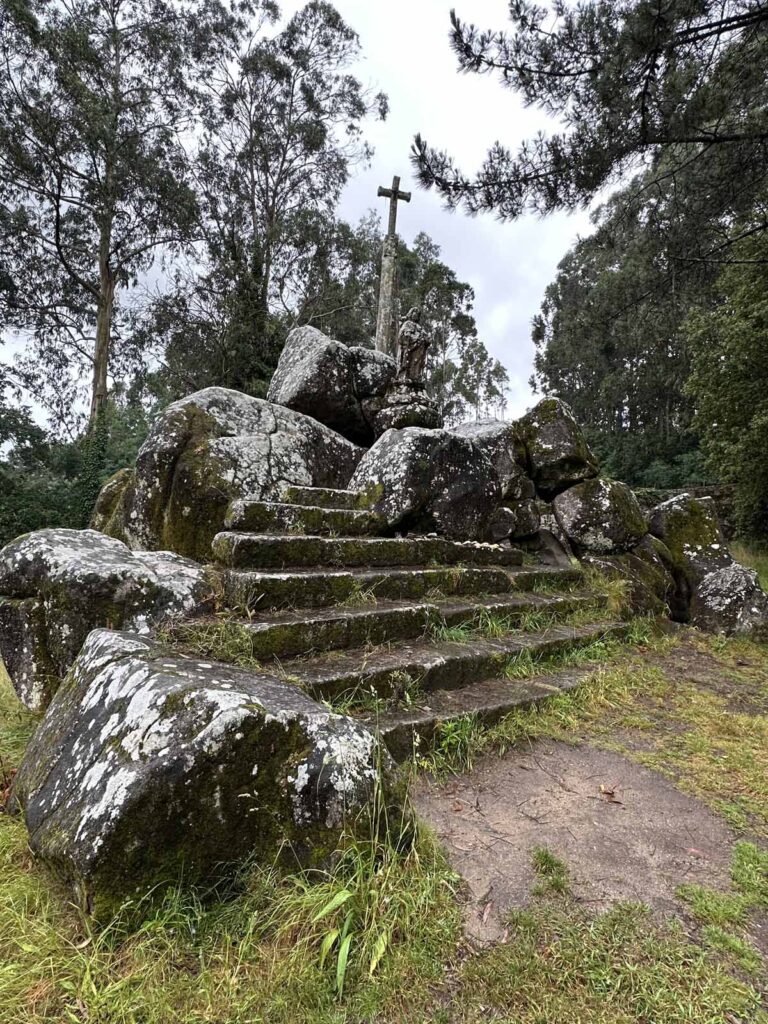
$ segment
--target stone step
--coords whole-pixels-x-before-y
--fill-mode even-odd
[[[455,627],[478,621],[482,615],[493,615],[513,629],[525,614],[536,612],[559,618],[585,607],[600,608],[605,600],[585,593],[562,596],[545,596],[522,592],[465,600],[455,599],[417,602],[385,601],[354,608],[334,608],[281,612],[264,615],[257,621],[238,621],[232,624],[239,630],[246,629],[251,637],[253,657],[261,661],[299,657],[318,652],[390,643],[422,636],[430,626]],[[182,642],[186,631],[196,629],[201,620],[179,623],[174,632]],[[214,620],[219,629],[226,628],[226,621]]]
[[[237,569],[255,568],[330,567],[426,566],[431,565],[450,566],[459,564],[511,566],[521,565],[523,558],[521,551],[492,545],[485,546],[453,542],[440,538],[314,537],[222,531],[215,536],[212,545],[213,559],[227,567]]]
[[[435,641],[424,639],[376,650],[337,652],[306,661],[286,662],[282,667],[286,678],[320,699],[344,700],[372,693],[385,697],[397,695],[410,685],[421,692],[462,687],[483,679],[502,675],[510,659],[527,651],[534,657],[543,657],[576,647],[586,646],[608,637],[623,637],[626,633],[627,623],[611,622],[596,622],[583,626],[556,626],[537,632],[526,633],[518,632],[497,640],[483,639],[458,642]]]
[[[338,534],[353,537],[365,535],[381,535],[387,533],[385,521],[371,510],[322,507],[263,501],[245,498],[233,501],[227,512],[224,525],[229,530],[281,534],[298,533],[304,535]]]
[[[541,703],[560,693],[566,692],[580,685],[591,671],[588,666],[525,679],[488,678],[457,689],[432,691],[416,707],[377,714],[367,714],[355,716],[379,734],[396,761],[406,761],[416,752],[424,754],[436,745],[443,725],[470,717],[487,726],[493,725],[515,709],[524,708]]]
[[[316,608],[340,605],[369,605],[382,600],[414,600],[456,596],[500,594],[541,589],[562,590],[579,583],[583,577],[579,568],[569,567],[537,566],[505,569],[500,567],[456,567],[424,568],[385,567],[374,569],[331,570],[312,569],[281,572],[269,571],[229,571],[222,574],[220,599],[224,608],[243,614],[254,614],[269,610],[291,608]]]
[[[332,509],[343,509],[352,510],[370,508],[370,500],[363,494],[356,491],[326,488],[308,487],[292,485],[285,485],[281,490],[280,494],[283,501],[291,504],[320,507]]]

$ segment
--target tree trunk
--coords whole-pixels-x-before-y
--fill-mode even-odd
[[[111,330],[115,291],[115,279],[108,266],[102,268],[100,278],[100,291],[97,314],[93,369],[92,394],[89,421],[89,432],[93,431],[101,411],[105,405],[108,393],[108,373],[111,344]]]

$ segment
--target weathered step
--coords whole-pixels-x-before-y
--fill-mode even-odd
[[[486,678],[503,675],[509,660],[526,652],[539,659],[575,647],[587,646],[609,637],[622,638],[626,633],[626,623],[597,622],[582,626],[556,626],[537,632],[512,634],[499,640],[486,639],[455,642],[421,640],[372,651],[334,652],[320,658],[283,664],[286,677],[317,697],[328,699],[352,698],[357,694],[376,693],[385,697],[398,694],[410,684],[422,691],[459,688]]]
[[[385,600],[414,600],[437,597],[498,594],[514,591],[529,591],[546,587],[547,591],[568,588],[582,579],[580,569],[544,566],[505,569],[500,567],[458,567],[418,568],[386,567],[375,569],[265,571],[230,571],[223,574],[221,599],[224,607],[237,612],[250,614],[280,608],[316,608],[346,604],[351,606]]]
[[[581,608],[598,608],[602,602],[592,594],[576,594],[558,597],[519,593],[467,600],[457,599],[415,602],[401,601],[385,601],[363,606],[280,612],[264,615],[257,621],[244,621],[215,619],[184,621],[174,628],[175,635],[182,643],[186,635],[204,633],[209,625],[219,637],[229,628],[240,637],[245,629],[250,636],[252,656],[258,660],[283,659],[304,656],[317,652],[389,643],[421,636],[431,627],[455,627],[480,621],[482,616],[495,616],[499,626],[511,629],[527,614],[535,612],[554,617],[562,617]]]
[[[224,525],[229,530],[282,534],[294,532],[307,535],[339,534],[349,536],[380,535],[386,532],[386,523],[381,517],[369,510],[359,509],[333,508],[261,501],[246,498],[233,501],[228,509]]]
[[[381,736],[393,757],[398,761],[408,760],[415,750],[422,754],[434,746],[444,725],[470,716],[486,726],[493,725],[515,709],[528,707],[545,701],[558,694],[572,689],[581,684],[591,671],[586,667],[524,679],[489,678],[458,689],[433,691],[416,707],[377,714],[356,715]]]
[[[523,557],[520,551],[490,545],[486,546],[458,543],[439,538],[325,537],[288,536],[224,531],[215,536],[212,545],[213,558],[229,568],[280,568],[326,566],[351,567],[454,565],[459,564],[513,566],[521,565]]]
[[[370,500],[360,492],[348,490],[285,485],[280,491],[283,502],[299,505],[352,510],[370,508]]]

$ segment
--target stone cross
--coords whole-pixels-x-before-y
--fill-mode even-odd
[[[392,356],[397,355],[396,265],[397,246],[396,237],[397,201],[411,202],[411,193],[400,190],[400,177],[394,176],[391,188],[378,187],[378,196],[390,199],[388,231],[383,243],[379,299],[376,334],[376,349]]]

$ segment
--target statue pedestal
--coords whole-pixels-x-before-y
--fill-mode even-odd
[[[443,424],[438,408],[427,394],[423,383],[416,381],[399,379],[394,381],[387,390],[384,396],[375,400],[376,407],[368,410],[369,417],[377,437],[390,429],[401,429],[407,427],[441,428]]]

